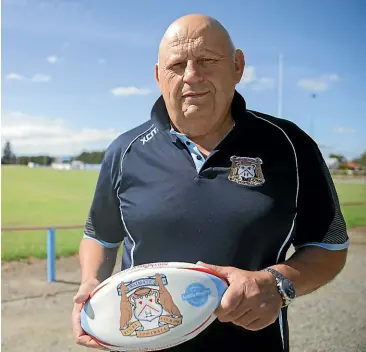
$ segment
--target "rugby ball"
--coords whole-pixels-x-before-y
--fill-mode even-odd
[[[97,286],[81,309],[81,328],[94,340],[111,351],[156,351],[178,345],[193,338],[209,326],[216,318],[214,312],[219,305],[222,297],[228,286],[227,282],[205,267],[191,263],[171,262],[164,263],[153,263],[136,266],[113,275]]]

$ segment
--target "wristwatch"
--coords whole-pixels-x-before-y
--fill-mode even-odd
[[[280,295],[281,295],[283,302],[283,306],[281,307],[285,307],[289,305],[296,297],[296,290],[294,284],[280,273],[276,270],[272,268],[266,268],[261,271],[266,271],[272,274],[274,277],[276,281],[276,285]]]

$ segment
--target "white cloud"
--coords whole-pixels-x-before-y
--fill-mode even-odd
[[[37,74],[33,76],[32,81],[37,82],[45,83],[50,81],[51,79],[51,77],[47,75],[43,74]]]
[[[151,93],[151,90],[147,89],[139,88],[131,86],[127,87],[117,87],[111,90],[112,94],[113,94],[116,96],[121,96],[140,95],[147,95]]]
[[[313,79],[303,79],[298,82],[298,86],[306,90],[312,91],[316,92],[323,91],[327,90],[329,85],[328,84],[327,82]]]
[[[39,82],[43,83],[48,82],[51,80],[51,76],[40,73],[33,75],[33,76],[31,80],[34,82]],[[20,74],[12,72],[13,73],[8,73],[5,77],[6,80],[17,80],[19,81],[27,79],[27,78]]]
[[[47,56],[47,61],[52,64],[56,63],[58,61],[58,57],[53,55],[52,55],[48,57]]]
[[[255,91],[262,91],[272,89],[274,88],[275,82],[273,78],[267,77],[259,77],[252,85],[252,89]]]
[[[262,91],[267,90],[275,88],[274,87],[275,82],[273,78],[264,76],[257,76],[256,69],[254,66],[249,66],[245,67],[244,73],[241,81],[240,84],[251,88],[252,90],[257,91]]]
[[[24,79],[24,75],[23,77],[22,75],[17,73],[12,72],[10,73],[9,73],[4,77],[8,80],[22,80]]]
[[[3,141],[10,140],[14,149],[14,152],[20,154],[39,154],[44,153],[49,155],[72,154],[79,153],[82,149],[86,149],[98,143],[102,143],[105,147],[116,137],[121,133],[113,129],[107,129],[101,130],[92,128],[72,129],[63,119],[52,119],[41,116],[32,116],[19,112],[4,112],[2,118],[2,124],[1,133]]]
[[[319,92],[328,90],[331,82],[336,82],[340,80],[339,76],[336,74],[330,74],[328,75],[323,75],[319,77],[313,78],[305,78],[298,81],[297,85],[301,88],[310,91],[315,92]]]
[[[338,75],[336,74],[331,74],[323,77],[327,78],[329,81],[339,81],[340,79]]]
[[[243,75],[241,82],[241,83],[246,84],[248,84],[256,80],[256,72],[255,67],[251,66],[246,66],[248,67],[245,67]]]
[[[340,134],[352,134],[356,132],[356,130],[352,128],[343,127],[339,127],[335,129],[334,132]]]

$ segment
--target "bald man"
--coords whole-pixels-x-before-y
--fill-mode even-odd
[[[73,328],[76,342],[84,346],[103,349],[80,328],[80,306],[97,284],[111,275],[119,246],[123,243],[122,269],[145,263],[167,261],[200,262],[228,279],[229,285],[216,312],[218,319],[203,332],[193,339],[168,351],[209,351],[224,347],[228,351],[289,351],[289,334],[287,320],[287,308],[296,298],[310,293],[334,279],[345,264],[349,240],[335,189],[321,154],[315,142],[298,127],[289,121],[249,110],[244,99],[235,89],[243,74],[245,63],[242,51],[236,50],[225,28],[216,20],[203,15],[189,15],[180,18],[170,25],[161,41],[155,75],[162,94],[152,108],[150,120],[123,134],[113,141],[106,151],[80,247],[81,285],[74,299]],[[286,252],[292,244],[296,252],[286,261]]]

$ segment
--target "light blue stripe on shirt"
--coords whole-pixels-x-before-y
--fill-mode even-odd
[[[103,241],[104,240],[97,239],[93,237],[89,236],[85,234],[84,234],[83,238],[91,239],[96,241],[102,245],[103,247],[108,248],[116,248],[120,246],[122,242],[116,243],[111,243]]]
[[[348,248],[350,244],[349,240],[342,244],[332,244],[315,242],[311,242],[300,245],[295,247],[295,250],[297,250],[300,248],[307,246],[316,246],[324,248],[330,250],[340,250]]]
[[[205,161],[204,157],[198,149],[195,143],[193,142],[183,134],[180,133],[171,128],[170,132],[172,135],[176,135],[188,148],[192,157],[193,160],[197,171],[198,173],[200,171]]]

